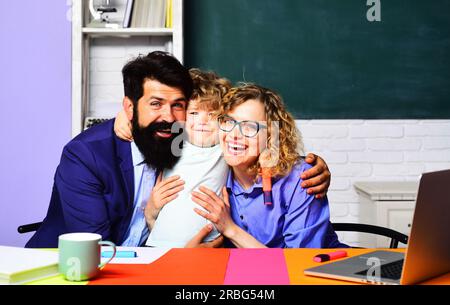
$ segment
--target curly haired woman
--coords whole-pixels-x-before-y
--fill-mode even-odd
[[[230,90],[222,101],[219,119],[219,138],[225,160],[231,169],[221,197],[205,187],[200,187],[200,192],[192,192],[192,199],[207,211],[195,209],[197,213],[213,223],[218,230],[236,247],[253,248],[263,247],[298,248],[308,247],[315,248],[328,248],[347,247],[340,243],[330,223],[328,202],[326,198],[318,199],[308,193],[301,187],[302,181],[298,177],[312,166],[303,161],[298,152],[298,148],[302,146],[300,136],[292,116],[286,110],[281,97],[271,90],[252,84],[246,84]],[[272,204],[265,204],[261,173],[262,167],[269,168],[272,179]]]

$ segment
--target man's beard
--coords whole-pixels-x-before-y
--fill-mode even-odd
[[[178,142],[173,142],[181,133],[172,133],[171,137],[167,138],[163,138],[157,135],[156,132],[164,130],[172,130],[172,124],[180,124],[177,122],[169,123],[164,121],[162,122],[155,122],[151,123],[146,127],[140,127],[138,123],[138,115],[136,111],[134,111],[132,124],[134,128],[132,132],[134,141],[136,145],[144,157],[144,162],[149,166],[159,171],[166,169],[172,169],[178,161],[181,155],[179,154],[183,141],[179,141],[179,145],[174,145]],[[173,152],[172,149],[173,144],[178,151]]]

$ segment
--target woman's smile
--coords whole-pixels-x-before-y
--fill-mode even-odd
[[[228,152],[233,155],[244,155],[247,149],[248,149],[248,145],[247,145],[232,141],[227,141],[226,144],[227,152]]]

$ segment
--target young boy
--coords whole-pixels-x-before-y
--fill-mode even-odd
[[[194,85],[193,93],[187,109],[185,128],[187,139],[183,144],[181,156],[174,168],[163,172],[163,180],[168,177],[179,176],[185,181],[184,189],[178,193],[177,197],[162,207],[151,229],[146,245],[154,247],[184,247],[197,232],[209,222],[194,212],[194,207],[202,208],[191,200],[191,191],[198,191],[199,185],[204,185],[220,195],[228,174],[228,166],[224,160],[218,137],[218,125],[215,117],[222,98],[231,86],[230,82],[211,72],[203,72],[197,69],[191,69],[190,72]],[[124,139],[131,139],[131,128],[126,116],[119,114],[116,120],[115,129],[118,136]],[[205,238],[204,242],[210,241],[218,237],[220,233],[214,228],[210,234]]]

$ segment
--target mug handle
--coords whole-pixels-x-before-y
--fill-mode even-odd
[[[113,248],[113,253],[111,257],[106,262],[99,264],[98,268],[102,268],[107,264],[115,257],[116,253],[116,248],[115,244],[109,241],[99,241],[99,243],[97,244],[102,245],[109,246]]]

